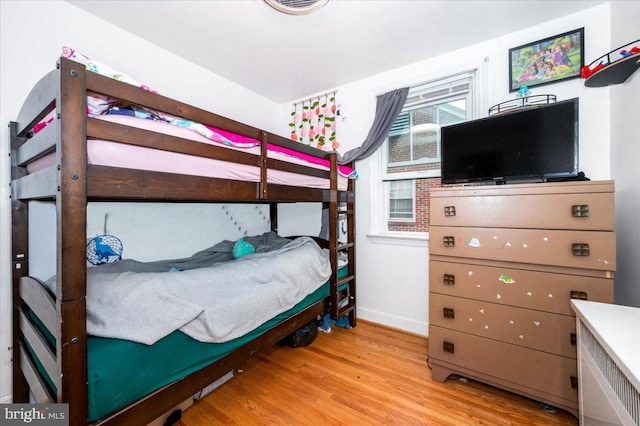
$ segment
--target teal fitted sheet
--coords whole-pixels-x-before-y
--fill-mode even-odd
[[[163,387],[219,360],[243,345],[265,333],[279,323],[329,295],[329,283],[327,282],[292,308],[266,322],[243,337],[224,343],[205,343],[194,340],[180,331],[176,331],[152,345],[146,345],[130,341],[89,336],[87,342],[89,421],[96,422],[120,410],[141,398]],[[346,276],[348,267],[344,267],[339,270],[339,278]],[[39,368],[52,387],[53,385],[43,368]]]
[[[277,316],[240,338],[224,343],[204,343],[193,339],[180,331],[176,331],[151,346],[124,340],[90,337],[87,342],[88,358],[88,379],[89,421],[93,422],[103,418],[125,407],[148,394],[190,374],[222,358],[248,342],[270,330],[273,326],[317,301],[329,295],[328,285],[324,285],[288,311]]]

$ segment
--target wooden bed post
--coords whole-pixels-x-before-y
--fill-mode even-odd
[[[348,249],[349,257],[348,275],[351,279],[349,285],[350,297],[353,303],[353,308],[349,312],[349,322],[353,328],[357,325],[356,299],[357,301],[356,292],[356,229],[355,220],[356,216],[355,205],[355,180],[351,179],[348,183],[348,189],[350,193],[350,197],[346,204],[347,208],[346,212],[347,216],[347,231],[349,248]],[[355,164],[352,163],[350,167],[355,168]]]
[[[20,358],[22,335],[20,328],[20,311],[22,304],[19,292],[19,279],[29,275],[28,218],[28,203],[19,199],[12,194],[12,251],[11,264],[12,268],[13,330],[12,357],[13,387],[12,394],[13,402],[25,403],[29,401],[29,386],[21,368]],[[25,138],[19,138],[17,134],[17,123],[11,121],[10,126],[11,154],[11,180],[17,179],[27,174],[26,168],[17,166],[16,149],[24,142]]]
[[[271,231],[277,234],[278,232],[278,204],[276,203],[271,203],[269,204],[270,210],[270,227]]]
[[[268,137],[266,131],[262,131],[261,135],[260,154],[260,178],[259,189],[260,193],[258,195],[258,199],[268,199],[268,149]]]
[[[330,292],[332,301],[331,304],[330,315],[333,320],[339,319],[339,306],[340,298],[338,292],[338,277],[337,273],[338,247],[338,202],[337,179],[337,155],[333,152],[330,156],[330,174],[329,197],[329,242],[330,258],[332,266],[332,273],[330,281]]]
[[[56,304],[61,324],[58,337],[57,352],[58,367],[61,373],[61,385],[58,391],[58,402],[70,402],[70,425],[88,424],[87,348],[86,319],[86,251],[87,166],[86,161],[87,152],[86,131],[86,71],[82,65],[72,61],[61,59],[59,68],[60,76],[60,90],[56,103],[58,118],[63,117],[56,158],[58,166],[58,193],[56,199],[57,221],[57,297]]]

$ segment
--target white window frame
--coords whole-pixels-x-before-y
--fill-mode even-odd
[[[424,246],[426,242],[428,248],[428,232],[388,231],[388,195],[385,182],[392,180],[403,180],[439,177],[441,173],[440,169],[435,170],[415,171],[399,173],[387,173],[387,145],[386,140],[383,148],[376,151],[371,158],[370,178],[371,182],[370,191],[370,231],[367,236],[372,243],[388,243],[413,246]],[[420,83],[411,87],[423,86],[427,84],[448,80],[452,78],[456,79],[465,76],[471,79],[470,97],[468,94],[467,111],[468,119],[476,118],[480,107],[486,103],[486,96],[478,89],[479,81],[483,82],[482,86],[486,88],[485,73],[480,71],[484,65],[480,65],[476,68],[472,68],[466,71],[435,79],[427,83]],[[414,201],[414,210],[417,205]],[[414,187],[414,200],[415,198],[415,185]]]

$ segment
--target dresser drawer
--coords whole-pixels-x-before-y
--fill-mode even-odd
[[[574,317],[509,306],[493,303],[443,295],[435,293],[430,293],[430,324],[512,344],[576,359],[576,342],[575,321]]]
[[[516,228],[561,229],[614,231],[614,194],[610,193],[578,194],[509,195],[476,196],[468,197],[431,197],[431,225]]]
[[[535,271],[505,267],[499,264],[488,266],[477,263],[461,263],[431,260],[429,268],[429,290],[432,292],[519,307],[571,316],[575,315],[569,303],[572,298],[613,304],[613,279],[559,273],[551,268],[546,272],[543,267]]]
[[[504,388],[544,400],[552,399],[570,406],[577,406],[577,361],[573,359],[492,340],[431,325],[429,329],[429,359],[431,363],[441,363],[454,370],[459,366],[461,374],[483,381],[499,385]]]
[[[438,255],[466,258],[494,260],[569,267],[575,268],[616,271],[615,249],[615,233],[599,231],[574,231],[527,229],[483,228],[475,228],[432,226],[430,230],[430,253]]]

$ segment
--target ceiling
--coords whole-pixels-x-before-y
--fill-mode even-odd
[[[136,0],[67,0],[72,4],[273,101],[279,103],[292,101],[469,45],[497,37],[594,6],[606,1],[548,0],[491,1],[425,0],[331,0],[321,9],[309,15],[287,15],[277,11],[260,0],[166,0],[162,1]]]

